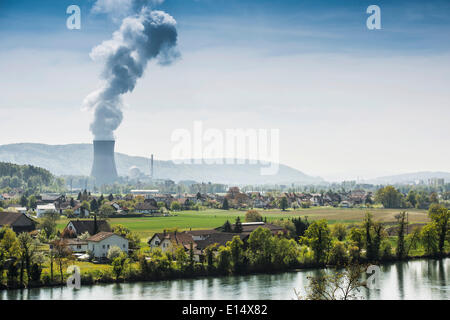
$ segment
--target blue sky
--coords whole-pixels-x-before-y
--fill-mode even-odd
[[[280,128],[280,161],[308,173],[335,180],[426,170],[450,171],[448,144],[449,93],[450,1],[348,1],[188,0],[166,0],[158,9],[166,11],[177,20],[181,58],[174,66],[164,67],[151,64],[132,94],[127,95],[124,121],[116,133],[118,151],[139,155],[147,155],[152,152],[162,159],[170,158],[170,134],[177,128],[191,129],[193,121],[201,120],[209,127],[221,129],[240,127],[263,128]],[[0,110],[8,110],[1,128],[9,135],[1,135],[0,144],[23,142],[39,142],[53,144],[90,142],[92,138],[88,127],[93,115],[81,109],[81,102],[88,93],[98,87],[101,66],[90,59],[89,52],[93,47],[110,38],[118,23],[103,15],[90,13],[94,0],[42,0],[38,1],[0,0]],[[68,30],[65,25],[67,17],[65,10],[71,4],[80,5],[82,13],[82,30]],[[381,7],[382,30],[369,31],[366,27],[366,9],[371,3]],[[428,157],[437,149],[441,151],[434,157]]]

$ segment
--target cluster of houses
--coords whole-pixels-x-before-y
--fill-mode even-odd
[[[159,248],[164,252],[174,252],[179,246],[183,247],[186,251],[193,250],[195,260],[200,262],[204,255],[204,251],[209,245],[216,244],[219,246],[223,246],[235,236],[239,236],[245,243],[250,235],[256,228],[261,227],[269,229],[275,235],[281,233],[285,234],[287,231],[282,227],[268,223],[262,222],[249,222],[247,223],[242,223],[242,232],[225,232],[221,226],[215,229],[166,232],[156,233],[147,241],[151,249]],[[114,246],[120,248],[124,253],[129,253],[129,240],[112,232],[110,225],[106,220],[99,220],[95,219],[87,220],[78,219],[69,221],[61,234],[62,239],[64,239],[71,251],[80,258],[88,258],[88,254],[99,260],[107,259],[108,251]],[[13,231],[17,233],[26,232],[34,232],[37,226],[36,222],[26,214],[17,212],[0,212],[0,227],[7,226],[11,227]],[[235,225],[231,225],[231,230],[235,230]]]
[[[287,200],[287,208],[295,208],[317,206],[330,206],[347,208],[367,204],[372,198],[372,193],[364,190],[359,190],[319,193],[295,192],[274,193],[252,192],[241,192],[238,187],[231,187],[227,193],[168,194],[160,193],[155,190],[140,190],[137,194],[118,195],[105,200],[104,204],[110,205],[116,215],[120,215],[133,213],[159,216],[163,214],[159,206],[162,202],[167,209],[171,208],[173,203],[177,202],[181,210],[191,209],[198,204],[210,207],[221,208],[226,198],[230,208],[247,208],[267,209],[280,208],[282,197]],[[88,217],[91,212],[82,206],[82,200],[75,200],[71,197],[61,194],[52,193],[48,194],[42,194],[36,198],[36,207],[33,214],[39,218],[48,212],[58,212],[62,214],[69,208],[72,212],[73,217],[81,218]],[[27,208],[17,204],[10,204],[7,210],[22,213],[28,213]],[[128,208],[123,204],[137,197],[142,198],[132,208]],[[2,198],[9,199],[11,195],[3,193]],[[89,200],[94,199],[98,200],[98,196],[89,195]]]
[[[109,250],[112,246],[117,246],[124,252],[128,253],[129,249],[129,241],[123,237],[111,232],[111,228],[108,222],[104,220],[81,220],[77,219],[69,222],[62,233],[67,235],[66,242],[74,254],[90,252],[96,259],[105,259]],[[37,222],[28,215],[24,213],[3,211],[5,212],[0,212],[0,228],[7,226],[11,228],[16,233],[28,232],[36,235]],[[82,239],[79,237],[82,235],[87,235],[87,237]]]
[[[129,249],[129,242],[127,239],[112,232],[109,223],[105,220],[81,220],[77,219],[69,222],[63,231],[62,234],[67,236],[66,241],[73,253],[78,254],[86,254],[89,252],[97,259],[106,259],[109,249],[114,246],[119,248],[124,252],[128,253]],[[81,238],[80,236],[87,234],[88,234],[88,238]]]
[[[200,262],[204,256],[204,250],[209,246],[215,244],[219,246],[225,246],[227,242],[231,241],[234,236],[238,236],[245,244],[247,241],[250,235],[256,228],[260,227],[269,229],[273,235],[286,234],[287,230],[279,226],[263,222],[249,222],[247,223],[242,223],[242,232],[237,233],[233,232],[226,232],[220,227],[215,229],[201,230],[194,230],[178,232],[177,231],[169,232],[156,233],[147,241],[151,249],[160,248],[164,252],[169,252],[174,253],[177,248],[181,246],[187,251],[193,250],[195,261]],[[234,230],[235,225],[231,225],[231,229]]]

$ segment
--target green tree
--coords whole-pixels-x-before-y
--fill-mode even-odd
[[[231,252],[231,258],[233,270],[236,273],[240,273],[243,269],[244,263],[244,244],[242,240],[241,240],[239,236],[234,236],[232,240],[232,241],[227,242],[227,247],[229,247]]]
[[[44,214],[44,216],[40,223],[39,228],[44,231],[46,238],[48,239],[53,235],[56,233],[57,220],[57,216],[53,214]]]
[[[230,273],[231,267],[231,252],[230,248],[221,246],[218,250],[218,254],[217,258],[218,262],[218,269],[221,273],[226,274]]]
[[[416,197],[416,208],[421,209],[428,209],[430,205],[430,199],[427,193],[423,191],[422,191],[418,193]]]
[[[222,205],[222,209],[225,210],[229,210],[229,205],[227,197],[226,199],[225,197]]]
[[[130,230],[130,229],[120,224],[116,225],[112,228],[112,232],[122,237],[127,239],[129,242],[129,248],[133,250],[139,249],[140,247],[140,239],[138,235]]]
[[[365,233],[365,241],[366,255],[367,259],[372,260],[376,259],[377,256],[376,249],[374,242],[372,238],[372,230],[374,223],[372,219],[372,214],[370,213],[366,213],[366,214],[363,225],[364,225]]]
[[[401,208],[402,206],[402,199],[403,195],[396,189],[392,186],[386,186],[386,187],[378,189],[376,192],[375,196],[375,200],[380,203],[386,208]]]
[[[210,272],[214,270],[215,268],[215,252],[217,252],[217,243],[210,245],[209,246],[205,248],[205,254],[207,266],[208,271]]]
[[[3,235],[0,242],[0,250],[5,259],[14,259],[18,256],[20,249],[19,243],[17,237],[15,233],[12,229],[7,226],[6,226],[1,229],[2,231],[2,235]]]
[[[327,263],[327,257],[331,244],[331,232],[329,228],[326,220],[322,219],[323,220],[314,221],[308,228],[305,233],[305,237],[304,237],[314,253],[314,256],[316,263]]]
[[[274,268],[280,270],[297,266],[298,262],[298,258],[300,255],[299,247],[295,240],[277,237],[273,237],[272,239],[271,262]]]
[[[72,259],[72,252],[65,239],[58,239],[58,240],[54,240],[52,243],[52,249],[54,258],[59,268],[60,274],[60,279],[62,285],[64,282],[64,272],[65,268],[69,263]]]
[[[332,236],[336,238],[340,241],[343,241],[345,238],[347,234],[347,231],[345,225],[341,223],[337,223],[332,226]]]
[[[410,190],[407,195],[406,200],[410,203],[413,208],[416,207],[417,202],[416,197],[417,199],[417,194],[414,190]]]
[[[107,204],[102,204],[99,210],[99,216],[105,218],[106,218],[114,214],[115,212],[115,210],[111,205]]]
[[[423,227],[420,234],[420,238],[425,250],[426,254],[431,255],[435,255],[438,251],[438,239],[437,226],[433,223],[429,223]]]
[[[245,215],[245,221],[248,222],[260,222],[263,220],[261,214],[256,210],[248,210]]]
[[[19,255],[21,263],[20,278],[20,283],[23,284],[23,277],[24,269],[26,270],[28,282],[31,278],[31,266],[33,258],[37,252],[38,245],[37,241],[32,238],[29,233],[23,232],[17,237],[19,245],[19,250],[20,254]]]
[[[170,206],[171,210],[173,211],[177,211],[181,210],[181,206],[179,202],[177,201],[173,201]]]
[[[434,192],[430,194],[430,200],[431,204],[439,204],[439,200],[438,195],[436,192]]]
[[[247,243],[247,250],[246,255],[254,268],[259,269],[266,269],[271,267],[271,261],[273,249],[273,238],[270,230],[266,228],[259,227],[250,234]]]
[[[282,197],[280,201],[280,209],[282,209],[282,211],[286,211],[286,210],[288,207],[288,201],[286,197]]]
[[[233,230],[232,231],[232,226],[229,221],[228,219],[224,224],[222,228],[223,232],[227,232],[231,233]]]
[[[446,208],[438,204],[434,204],[430,206],[429,213],[430,218],[433,222],[435,226],[438,237],[438,248],[440,254],[444,254],[445,241],[448,233],[449,227],[450,211]]]
[[[20,199],[20,204],[22,207],[26,207],[28,203],[28,200],[26,196],[24,195],[26,194],[22,194],[21,198]]]
[[[398,219],[397,245],[396,250],[396,256],[401,259],[405,256],[406,245],[405,240],[405,234],[407,226],[406,219],[406,212],[401,212]]]
[[[237,233],[241,233],[243,232],[243,228],[242,224],[240,220],[240,217],[237,217],[235,223],[234,232]]]
[[[35,196],[33,195],[31,195],[28,199],[28,208],[31,209],[35,210],[37,207],[37,200]]]
[[[363,230],[359,228],[353,227],[354,228],[350,229],[349,236],[349,238],[352,243],[357,249],[357,259],[359,260],[361,253],[361,252],[364,247],[364,230]]]
[[[347,250],[344,243],[342,241],[336,240],[332,242],[332,244],[330,252],[329,263],[335,265],[343,266],[343,265],[347,264],[348,260]]]
[[[90,202],[90,209],[92,212],[97,213],[99,209],[98,203],[96,199],[94,197]]]
[[[118,257],[122,254],[122,250],[117,246],[113,245],[115,246],[111,246],[107,253],[107,258],[109,261],[113,261],[114,259]]]
[[[125,267],[129,264],[129,260],[126,254],[122,252],[118,257],[114,258],[111,265],[112,265],[113,272],[117,282],[123,273],[123,271],[127,268]]]

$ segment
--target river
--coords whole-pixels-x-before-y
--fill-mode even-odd
[[[8,290],[0,291],[0,299],[18,300],[22,299],[37,300],[72,300],[119,299],[180,300],[213,299],[236,300],[246,299],[253,300],[288,300],[296,298],[294,288],[301,293],[305,293],[303,289],[308,282],[307,277],[318,274],[319,270],[300,270],[302,271],[289,272],[278,274],[264,274],[241,276],[175,280],[155,282],[145,282],[83,286],[78,290],[65,287],[28,289],[22,290]],[[410,299],[450,300],[450,258],[439,260],[419,260],[394,263],[381,266],[380,281],[380,289],[361,289],[360,294],[362,299],[393,299],[397,300]]]

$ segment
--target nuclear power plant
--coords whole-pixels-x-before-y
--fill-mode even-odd
[[[106,184],[110,184],[117,180],[118,176],[115,161],[114,150],[115,144],[115,140],[93,140],[93,148],[94,153],[93,164],[91,174],[92,177],[95,178],[95,185],[100,186]]]

